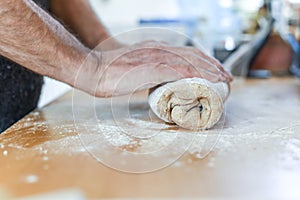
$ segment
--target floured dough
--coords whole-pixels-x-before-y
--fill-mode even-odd
[[[224,106],[224,102],[227,98],[229,93],[229,84],[221,82],[217,83],[212,83],[204,79],[196,78],[187,78],[174,82],[168,83],[156,89],[149,94],[148,101],[151,108],[158,117],[166,122],[174,123],[184,128],[193,130],[206,129],[210,128],[218,122],[222,114]]]

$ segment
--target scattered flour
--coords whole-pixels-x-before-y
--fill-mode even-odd
[[[35,183],[39,181],[39,177],[35,175],[31,174],[25,177],[25,182],[27,183],[31,183],[29,184]]]
[[[3,153],[4,156],[8,156],[8,151],[6,150],[4,150]]]

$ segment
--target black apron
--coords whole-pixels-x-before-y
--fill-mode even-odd
[[[28,113],[37,107],[38,102],[42,87],[43,81],[43,77],[35,73],[4,57],[0,55],[0,133],[9,127],[14,123],[23,117]],[[35,0],[36,3],[46,10],[49,8],[47,0]]]

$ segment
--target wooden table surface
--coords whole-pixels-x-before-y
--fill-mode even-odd
[[[231,95],[226,104],[223,117],[216,127],[211,130],[196,133],[178,128],[160,121],[150,112],[145,93],[110,99],[96,99],[77,91],[70,92],[44,108],[32,112],[5,132],[0,135],[0,187],[12,195],[18,197],[73,188],[79,191],[88,198],[106,199],[115,198],[167,198],[240,199],[299,199],[300,195],[299,185],[300,181],[300,85],[299,80],[292,78],[273,78],[264,80],[254,80],[238,79],[233,82]]]

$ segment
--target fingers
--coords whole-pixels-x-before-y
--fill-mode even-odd
[[[232,81],[233,78],[230,72],[226,71],[218,60],[208,55],[202,51],[198,49],[191,47],[190,46],[191,51],[192,51],[199,55],[203,58],[205,59],[213,65],[211,66],[214,66],[218,68],[219,69],[221,74],[225,77],[227,82]]]
[[[149,88],[164,82],[174,81],[179,79],[197,77],[206,79],[212,82],[228,82],[232,80],[231,76],[222,66],[217,60],[209,56],[201,51],[194,48],[186,47],[171,47],[165,44],[151,41],[148,41],[134,45],[122,48],[117,50],[101,52],[101,66],[103,78],[99,81],[98,93],[95,96],[114,96],[127,94],[133,91],[137,91],[142,89]]]
[[[218,61],[213,58],[194,48],[188,47],[180,47],[160,46],[159,48],[161,56],[160,55],[160,60],[168,63],[170,67],[176,68],[179,72],[183,72],[184,77],[198,77],[206,79],[213,82],[219,82],[217,81],[227,82],[231,81],[232,78],[230,74],[227,73]]]
[[[168,63],[170,67],[174,68],[181,76],[181,78],[190,78],[197,77],[201,78],[206,79],[212,82],[226,81],[226,78],[225,78],[219,74],[217,69],[215,68],[210,68],[209,64],[202,61],[201,67],[197,67],[196,65],[199,65],[199,60],[194,57],[192,58],[194,59],[187,59],[189,58],[184,59],[182,58],[178,59],[174,59],[175,62]]]
[[[197,77],[204,78],[210,81],[215,82],[221,81],[224,82],[229,82],[231,78],[230,77],[225,71],[219,62],[212,58],[201,52],[199,52],[193,48],[187,47],[168,47],[163,49],[173,56],[171,60],[177,61],[177,63],[172,63],[175,68],[180,71],[185,71],[183,74],[187,77]],[[179,68],[178,63],[180,63],[180,67]]]
[[[159,60],[153,60],[153,62],[161,61],[162,62],[169,63],[173,61],[167,58],[170,57],[175,60],[181,58],[187,62],[184,67],[192,67],[188,65],[192,65],[195,69],[194,74],[191,74],[195,76],[211,77],[210,75],[204,76],[207,74],[215,73],[219,77],[218,81],[228,82],[232,80],[231,74],[225,71],[220,62],[213,58],[214,57],[209,56],[202,51],[193,47],[172,47],[167,45],[166,43],[151,40],[149,41],[145,41],[141,43],[136,44],[134,48],[142,50],[146,48],[148,49],[151,48],[158,50],[156,53],[161,54],[163,50],[169,53],[169,55],[160,56],[151,54],[153,57],[161,59]],[[174,58],[175,55],[179,58]],[[174,54],[173,56],[170,54]],[[168,61],[165,60],[168,59]]]
[[[148,78],[152,78],[156,80],[158,84],[162,82],[173,81],[182,78],[186,78],[197,77],[206,79],[212,82],[228,82],[231,80],[231,76],[224,69],[218,61],[199,50],[189,47],[171,47],[159,42],[151,41],[146,41],[120,50],[116,53],[115,58],[112,58],[110,53],[107,57],[112,66],[119,66],[116,68],[123,69],[127,68],[130,69],[137,68],[144,66],[148,66],[149,71],[145,74],[146,68],[143,67],[143,71],[140,71],[140,75],[136,74],[137,78],[131,77],[133,80],[139,81],[145,80]],[[155,67],[155,71],[150,72],[153,67]],[[163,66],[165,70],[161,70]],[[143,73],[145,76],[141,77]]]

